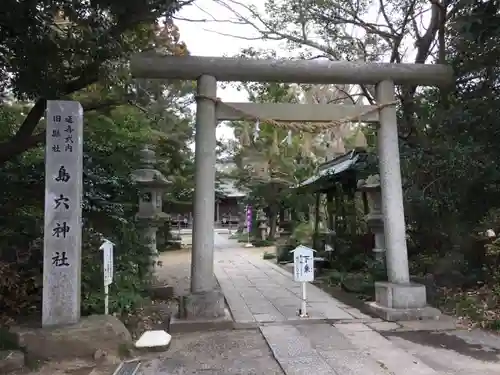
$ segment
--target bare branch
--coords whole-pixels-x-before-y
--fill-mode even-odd
[[[211,23],[228,24],[241,25],[245,25],[246,23],[242,21],[231,20],[221,19],[195,19],[176,16],[172,18],[179,21],[184,21],[194,23]]]
[[[261,36],[250,37],[238,35],[225,33],[217,31],[204,28],[203,30],[210,33],[216,34],[222,36],[238,39],[250,41],[261,40],[264,38]],[[274,40],[281,40],[284,38],[277,38],[269,36],[268,36],[263,39]]]
[[[390,19],[387,14],[386,9],[386,4],[385,6],[384,0],[379,0],[379,9],[386,23],[390,30],[393,35],[397,35],[398,34],[394,28],[392,23]]]

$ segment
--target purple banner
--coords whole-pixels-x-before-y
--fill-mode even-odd
[[[247,205],[246,210],[246,219],[247,231],[250,232],[251,232],[252,222],[252,207],[251,205]]]

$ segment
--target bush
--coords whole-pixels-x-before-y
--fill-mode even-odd
[[[278,246],[277,251],[277,259],[278,263],[285,262],[289,262],[293,261],[293,253],[291,253],[291,250],[293,250],[297,247],[295,245],[285,244],[286,245]]]
[[[263,240],[259,239],[261,240],[254,240],[251,242],[254,247],[268,247],[274,245],[274,241],[268,240]]]
[[[265,252],[264,251],[263,258],[265,260],[269,260],[274,259],[276,258],[276,254],[275,253]]]
[[[301,244],[307,246],[312,246],[313,235],[314,231],[310,223],[306,223],[304,222],[296,226],[290,238],[292,240],[296,242],[294,243]]]
[[[146,294],[145,292],[151,280],[152,255],[149,247],[145,246],[145,242],[141,237],[134,222],[123,222],[116,226],[114,234],[109,239],[115,244],[114,251],[114,277],[109,292],[109,304],[110,312],[122,314],[131,312],[141,305]],[[102,314],[104,307],[104,289],[102,279],[103,272],[102,253],[99,249],[101,242],[101,235],[89,228],[85,231],[82,264],[82,315]]]

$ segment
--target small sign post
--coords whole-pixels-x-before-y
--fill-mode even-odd
[[[314,253],[316,251],[308,247],[300,245],[292,251],[294,258],[294,281],[302,283],[302,305],[299,311],[299,317],[308,317],[307,308],[307,293],[306,286],[308,282],[314,281]]]
[[[109,285],[111,285],[113,281],[114,266],[113,261],[113,250],[114,244],[110,241],[105,238],[100,248],[103,252],[103,271],[105,302],[104,310],[105,315],[109,315]]]

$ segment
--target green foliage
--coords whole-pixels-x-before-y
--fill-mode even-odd
[[[106,237],[115,243],[114,256],[115,271],[113,283],[110,287],[110,311],[119,315],[133,311],[141,305],[151,278],[150,270],[152,266],[151,253],[148,247],[144,245],[145,241],[139,235],[136,225],[132,222],[120,222],[116,221],[114,230]],[[102,280],[103,271],[102,266],[102,252],[98,249],[102,242],[101,235],[87,226],[83,240],[84,246],[82,250],[82,314],[86,315],[103,313],[103,298],[104,292]]]
[[[0,351],[14,350],[18,350],[19,346],[17,336],[16,334],[10,331],[6,328],[0,327]],[[0,357],[0,360],[4,359]]]
[[[276,254],[275,253],[271,253],[266,251],[265,253],[264,251],[263,258],[265,260],[269,260],[274,259],[276,258]]]
[[[284,244],[286,245],[281,245],[277,247],[277,261],[280,262],[293,262],[293,253],[290,252],[295,249],[297,245],[289,244]]]
[[[273,245],[275,241],[269,240],[255,239],[251,242],[254,247],[268,247]]]
[[[314,231],[311,225],[311,223],[304,222],[297,225],[292,233],[290,240],[294,241],[297,245],[311,246],[312,245],[313,233]]]
[[[40,123],[44,115],[47,100],[74,98],[81,101],[86,111],[124,104],[134,99],[141,105],[146,97],[148,105],[151,100],[157,101],[167,89],[165,82],[157,81],[149,85],[148,89],[153,89],[154,93],[133,90],[128,69],[128,59],[132,54],[148,50],[155,50],[164,54],[187,54],[186,46],[179,40],[179,32],[171,20],[171,16],[182,4],[174,0],[161,1],[153,0],[119,2],[115,1],[69,2],[64,0],[47,2],[40,0],[25,2],[6,0],[0,4],[0,85],[1,104],[5,101],[32,101],[34,105],[24,111],[14,123],[7,125],[15,130],[0,144],[0,165],[26,151],[44,143],[43,124]],[[163,17],[164,22],[158,22]]]
[[[175,1],[144,0],[140,1],[101,1],[72,3],[64,0],[48,2],[40,0],[29,2],[20,2],[12,0],[6,0],[1,3],[0,20],[1,50],[2,56],[0,66],[2,89],[13,89],[18,98],[57,97],[71,93],[97,81],[101,70],[112,69],[112,61],[119,61],[130,54],[148,46],[155,29],[154,25],[157,19],[162,16],[170,17],[180,4]]]

